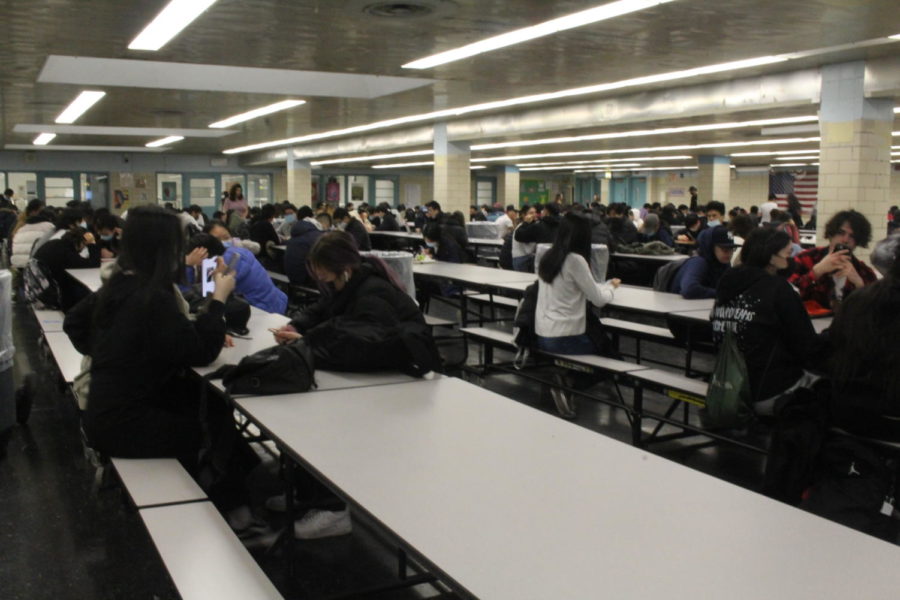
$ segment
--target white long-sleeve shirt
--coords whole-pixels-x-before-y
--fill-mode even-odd
[[[595,283],[588,262],[579,254],[569,253],[560,272],[551,284],[539,279],[535,324],[535,332],[542,337],[556,337],[578,335],[586,332],[586,314],[585,299],[598,308],[613,300],[613,286],[609,283]]]

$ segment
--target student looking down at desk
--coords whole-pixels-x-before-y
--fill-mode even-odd
[[[825,236],[828,240],[828,246],[812,248],[801,252],[795,257],[793,266],[795,271],[789,281],[799,289],[802,300],[816,302],[824,308],[833,308],[854,291],[876,281],[876,276],[872,269],[853,255],[853,251],[859,246],[867,247],[871,239],[871,226],[865,216],[854,210],[844,210],[834,215],[825,226]]]
[[[406,292],[394,273],[377,257],[360,255],[353,238],[344,232],[329,232],[320,237],[308,255],[308,267],[323,293],[318,302],[293,315],[292,322],[273,332],[277,343],[289,343],[303,338],[314,353],[316,368],[348,371],[399,370],[417,375],[438,369],[439,361],[431,333],[418,306]]]

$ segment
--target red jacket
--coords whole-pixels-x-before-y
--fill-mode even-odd
[[[831,308],[834,297],[834,279],[828,275],[817,279],[813,271],[813,267],[826,257],[829,252],[828,246],[809,249],[801,252],[794,259],[794,272],[789,279],[789,282],[798,287],[802,301],[814,300],[826,308]],[[856,258],[851,256],[851,261],[866,286],[875,282],[877,278],[873,270],[865,264]],[[854,288],[853,284],[848,281],[843,288],[843,294],[845,298]]]

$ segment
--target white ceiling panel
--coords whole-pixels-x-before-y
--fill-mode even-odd
[[[82,85],[249,93],[372,99],[429,85],[434,82],[429,79],[347,73],[336,73],[218,65],[51,55],[47,59],[38,77],[38,83],[76,84]]]

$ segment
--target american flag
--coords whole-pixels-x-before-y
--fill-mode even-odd
[[[787,206],[787,195],[792,193],[796,195],[802,206],[804,215],[809,215],[816,205],[818,186],[818,172],[799,171],[797,172],[778,172],[770,174],[770,193],[775,194],[780,208],[785,210]]]

